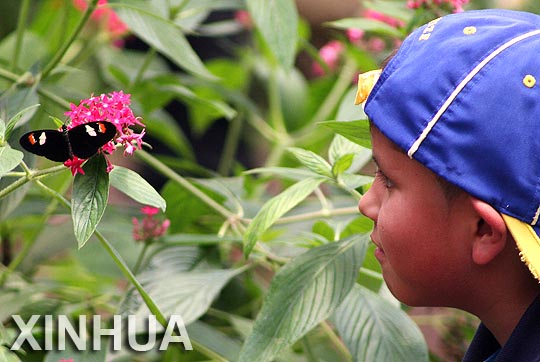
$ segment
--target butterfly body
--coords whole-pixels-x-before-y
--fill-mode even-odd
[[[22,147],[29,152],[57,162],[64,162],[75,157],[82,159],[87,159],[94,155],[104,145],[113,139],[116,133],[116,128],[113,123],[102,121],[96,121],[83,124],[74,127],[68,130],[64,124],[61,131],[49,129],[31,131],[23,135],[19,141]]]

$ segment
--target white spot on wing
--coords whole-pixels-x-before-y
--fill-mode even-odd
[[[85,125],[85,129],[87,134],[94,137],[98,135],[97,134],[95,130],[90,126],[89,125]]]
[[[45,132],[42,132],[39,137],[39,145],[44,145],[46,141],[46,136]]]

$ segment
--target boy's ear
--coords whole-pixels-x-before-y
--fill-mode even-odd
[[[488,204],[471,196],[470,199],[472,206],[477,215],[477,221],[476,230],[472,252],[472,257],[474,262],[479,265],[484,265],[490,262],[503,250],[506,245],[507,240],[508,230],[500,213]]]

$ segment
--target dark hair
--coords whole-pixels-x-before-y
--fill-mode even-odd
[[[439,184],[447,201],[450,203],[455,200],[458,195],[463,191],[460,187],[448,181],[442,177],[437,174],[435,174],[437,183]]]

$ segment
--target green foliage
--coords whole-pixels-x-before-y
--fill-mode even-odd
[[[373,222],[358,214],[357,202],[373,178],[362,173],[371,158],[369,124],[361,107],[353,105],[356,73],[376,67],[393,46],[424,19],[429,20],[445,12],[440,8],[411,10],[399,0],[366,1],[365,6],[404,22],[398,27],[363,17],[340,19],[325,24],[329,34],[342,44],[337,64],[331,64],[316,50],[309,27],[292,0],[110,0],[105,8],[91,0],[86,10],[78,9],[71,0],[20,0],[1,4],[0,75],[0,242],[2,247],[0,276],[0,360],[5,361],[153,361],[428,361],[427,347],[417,326],[387,293],[368,238]],[[60,127],[72,105],[92,96],[121,90],[131,95],[131,108],[145,127],[144,150],[136,150],[134,158],[124,157],[120,148],[112,156],[96,155],[84,163],[84,174],[73,177],[66,167],[22,151],[17,139],[27,130]],[[164,330],[170,314],[181,314],[194,348],[192,352],[171,344],[167,350],[136,353],[128,349],[91,351],[33,351],[25,344],[22,351],[9,350],[19,329],[9,317],[15,315],[135,315],[139,322],[154,314]],[[252,23],[242,23],[230,18],[213,21],[209,14],[247,10]],[[361,43],[346,38],[343,28],[363,29]],[[324,74],[313,75],[300,59],[319,65]],[[221,52],[220,56],[206,59],[205,51]],[[42,327],[31,332],[42,337]],[[377,41],[383,48],[369,48]],[[204,42],[206,49],[191,45]]]
[[[106,163],[104,157],[96,156],[86,162],[84,168],[85,174],[77,174],[74,179],[73,186],[73,192],[71,202],[72,217],[74,226],[74,232],[80,248],[82,248],[86,242],[94,232],[103,215],[108,202],[109,190],[109,176],[106,171]]]

